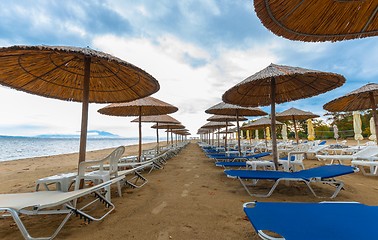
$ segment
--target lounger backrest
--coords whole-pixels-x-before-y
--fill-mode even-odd
[[[119,146],[121,147],[116,148],[107,158],[109,162],[109,172],[111,176],[116,174],[118,170],[118,163],[120,158],[121,158],[125,151],[125,147],[123,146]]]
[[[378,146],[368,146],[366,147],[360,151],[354,154],[355,157],[362,158],[368,158],[373,156],[378,155]]]
[[[106,157],[100,160],[88,161],[81,162],[79,165],[79,169],[78,174],[81,177],[83,177],[88,169],[93,166],[99,166],[99,171],[104,171],[104,164],[109,163],[110,171],[109,169],[110,176],[118,170],[118,161],[125,151],[125,147],[123,146],[119,146],[121,147],[116,148],[113,152]]]
[[[354,167],[343,165],[327,165],[323,166],[307,169],[291,173],[296,177],[306,179],[308,180],[314,178],[331,178],[347,174],[353,173],[358,170]]]

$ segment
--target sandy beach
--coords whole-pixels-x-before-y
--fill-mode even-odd
[[[318,202],[331,199],[322,199],[316,198],[310,193],[305,185],[298,183],[288,187],[283,184],[279,185],[271,197],[267,198],[251,198],[238,181],[226,177],[222,168],[216,167],[212,161],[202,152],[196,143],[192,142],[176,156],[170,159],[162,170],[157,170],[145,176],[149,181],[143,188],[137,189],[123,188],[123,197],[118,197],[115,186],[112,187],[112,200],[117,209],[102,221],[86,224],[78,218],[72,217],[55,239],[155,239],[159,240],[178,239],[259,239],[241,208],[243,203],[256,200],[262,201]],[[76,171],[78,154],[68,154],[57,156],[45,157],[5,162],[0,163],[0,193],[30,192],[35,190],[35,179],[59,173]],[[345,182],[345,187],[333,201],[356,201],[370,205],[378,205],[378,178],[363,176],[361,172],[337,178]],[[31,233],[37,236],[51,233],[56,227],[58,223],[55,216],[43,216],[41,222],[29,217],[26,221]],[[0,239],[22,239],[21,233],[10,218],[0,220]],[[101,159],[110,153],[113,149],[106,149],[99,151],[88,152],[87,159]],[[324,185],[319,185],[314,188],[322,194],[330,194],[333,189]],[[305,164],[306,168],[322,165],[317,159],[306,159]],[[126,146],[126,155],[135,155],[137,151],[137,146]],[[143,145],[144,149],[152,148],[154,143]],[[352,140],[348,144],[355,144]]]

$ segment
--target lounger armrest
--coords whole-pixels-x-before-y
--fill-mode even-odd
[[[288,153],[290,155],[303,154],[307,153],[305,152],[307,151],[292,151]]]
[[[352,160],[358,160],[373,161],[378,161],[378,156],[375,156],[371,157],[357,157]]]

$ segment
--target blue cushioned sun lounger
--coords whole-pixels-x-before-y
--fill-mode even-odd
[[[236,162],[216,162],[215,165],[219,167],[226,167],[224,168],[231,167],[237,167],[241,168],[242,167],[246,167],[246,162],[244,161],[238,161]]]
[[[219,161],[215,163],[216,166],[221,167],[228,168],[233,167],[237,167],[241,168],[242,167],[246,167],[246,162],[244,161],[236,161],[232,162],[228,161]],[[263,152],[265,153],[261,153],[247,156],[243,157],[238,157],[238,159],[243,160],[249,160],[258,159],[267,156],[271,155],[271,153],[267,152]],[[231,159],[232,161],[232,158]]]
[[[268,152],[265,152],[261,153],[255,154],[243,156],[209,156],[209,157],[214,159],[218,161],[224,160],[224,161],[228,160],[229,161],[237,158],[240,159],[248,159],[246,160],[256,159],[267,156],[271,155],[273,153]]]
[[[244,211],[255,230],[262,239],[310,240],[344,240],[367,239],[378,239],[378,234],[377,222],[378,214],[378,206],[369,206],[356,202],[331,202],[309,203],[271,202],[250,202],[243,205]],[[283,238],[272,237],[272,232],[278,234]]]
[[[281,180],[282,181],[297,181],[304,182],[315,196],[318,197],[314,191],[310,184],[313,183],[326,183],[332,185],[336,187],[335,191],[331,197],[331,198],[335,198],[344,185],[342,181],[338,181],[332,178],[339,176],[356,172],[359,170],[354,167],[342,165],[327,165],[303,170],[296,172],[272,171],[250,170],[226,170],[224,171],[228,177],[235,178],[239,179],[241,183],[248,193],[252,196],[265,197],[269,197],[273,192]],[[267,194],[259,194],[251,193],[246,182],[248,180],[271,180],[275,181],[274,185],[271,188]]]

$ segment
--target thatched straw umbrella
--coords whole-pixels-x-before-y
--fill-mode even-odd
[[[142,98],[150,95],[158,91],[160,87],[156,79],[141,69],[125,61],[105,53],[86,48],[55,46],[14,46],[10,47],[0,48],[0,84],[29,93],[51,98],[69,101],[82,102],[82,114],[80,144],[79,163],[85,160],[89,103],[103,103],[124,102]]]
[[[219,122],[210,121],[212,122],[209,122],[205,124],[200,128],[204,129],[207,129],[212,130],[213,134],[213,137],[214,135],[215,128],[216,129],[222,128],[226,127],[226,132],[229,126],[233,126],[235,125],[227,121],[222,122],[218,121]],[[214,141],[214,137],[213,138],[213,143]]]
[[[131,121],[132,122],[141,122],[156,123],[157,127],[160,123],[167,123],[180,124],[180,122],[174,118],[168,115],[154,115],[152,116],[142,116],[141,118],[139,117]],[[157,146],[157,151],[159,154],[159,133],[158,128],[156,128]]]
[[[151,127],[151,128],[158,129],[167,129],[167,146],[169,143],[169,130],[174,129],[183,129],[186,127],[181,124],[173,123],[165,123],[163,124],[156,124],[152,126]],[[172,131],[171,134],[171,144],[173,144],[173,140]]]
[[[239,116],[263,116],[268,114],[262,110],[258,108],[252,107],[243,107],[235,105],[222,102],[211,107],[205,111],[206,113],[220,115],[235,115],[238,120]],[[238,145],[239,155],[241,155],[240,142],[240,130],[239,121],[236,121],[237,125]]]
[[[265,128],[271,126],[271,119],[267,117],[263,117],[258,119],[257,120],[245,125],[240,128],[243,129],[256,129],[263,128],[264,135],[265,141],[266,146],[267,146],[267,142]],[[275,125],[281,125],[284,124],[278,121],[275,121]]]
[[[320,116],[308,111],[305,111],[295,108],[292,107],[280,113],[277,113],[276,115],[276,119],[282,121],[288,120],[292,120],[294,125],[295,135],[296,141],[298,145],[299,141],[298,132],[297,129],[296,120],[306,120],[312,118],[316,118]]]
[[[244,121],[248,120],[248,119],[242,116],[238,116],[238,117],[230,115],[214,115],[207,119],[207,121],[220,122],[240,121]],[[225,148],[227,148],[227,133],[228,127],[226,124],[226,129],[225,134],[226,132],[225,141]],[[219,137],[220,139],[219,133],[218,135],[218,145],[219,143]],[[218,127],[218,129],[218,133],[220,130]]]
[[[277,168],[278,162],[275,122],[276,118],[275,111],[275,104],[287,102],[318,95],[331,90],[344,84],[345,79],[342,75],[301,68],[271,64],[266,68],[256,73],[230,89],[224,93],[222,98],[224,102],[245,106],[264,106],[271,105],[272,136],[273,152],[273,159]]]
[[[323,106],[325,110],[333,112],[337,112],[344,111],[342,112],[351,111],[364,110],[368,109],[372,109],[372,114],[374,119],[375,125],[376,136],[378,136],[378,121],[377,114],[376,110],[378,102],[378,84],[374,83],[369,83],[356,90],[353,91],[339,98],[333,100]]]
[[[304,1],[272,0],[254,0],[255,10],[263,25],[277,35],[293,40],[310,41],[310,42],[321,41],[339,41],[349,39],[360,38],[378,35],[378,23],[376,13],[378,6],[378,1],[338,0],[340,1],[330,0]]]
[[[141,120],[141,116],[161,115],[168,114],[176,112],[178,108],[172,105],[152,97],[147,97],[145,98],[136,100],[131,102],[121,103],[114,103],[107,106],[98,110],[99,113],[112,116],[139,116],[139,153],[138,158],[141,162],[142,148],[142,143]]]
[[[180,137],[180,141],[183,141],[183,136],[185,136],[190,135],[189,130],[184,128],[185,129],[175,129],[167,130],[167,132],[170,132],[175,134],[176,136],[176,143],[177,145],[178,137]]]

